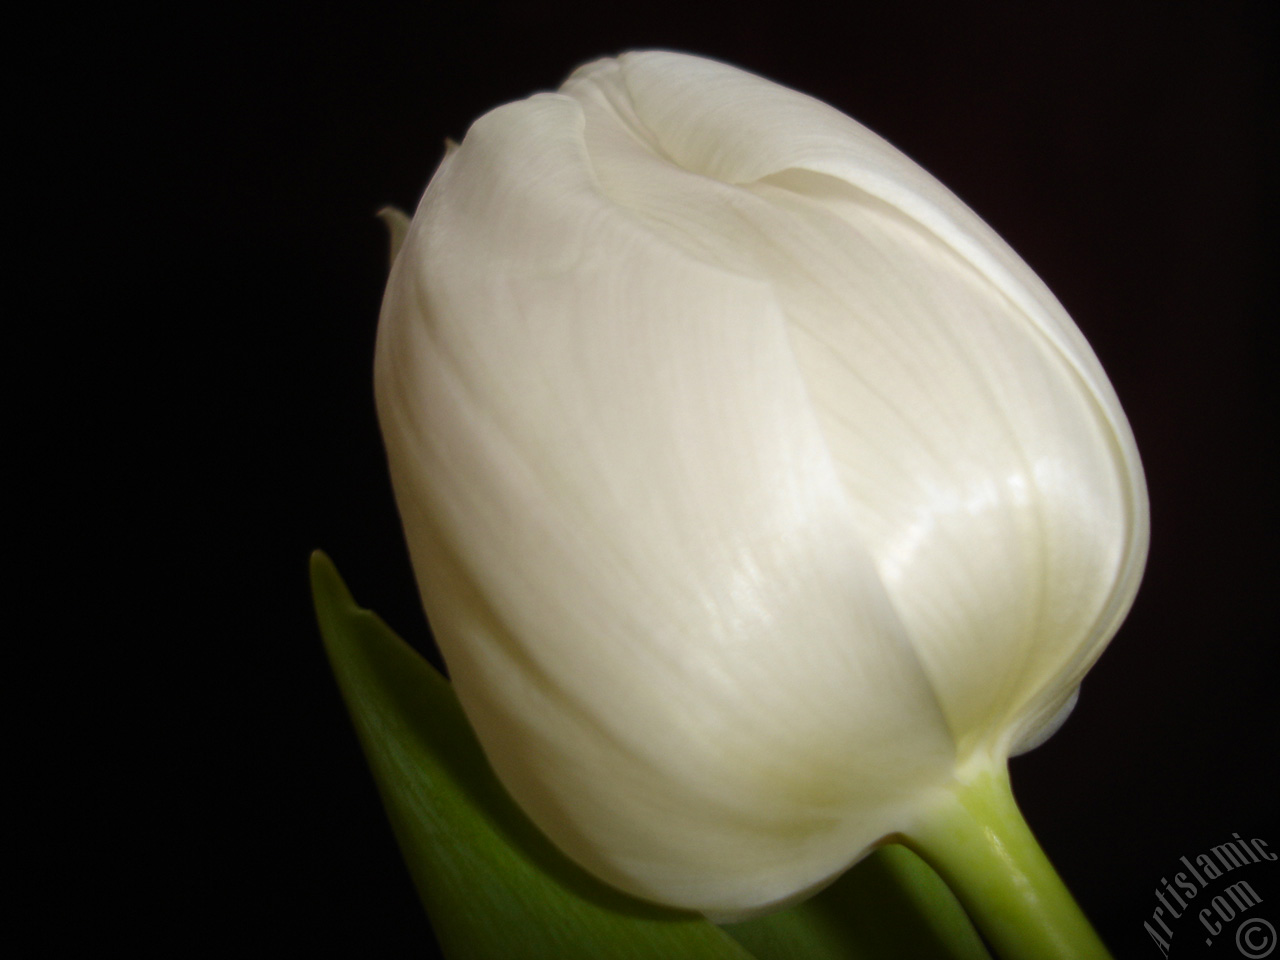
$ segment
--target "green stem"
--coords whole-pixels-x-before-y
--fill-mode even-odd
[[[983,773],[964,783],[956,783],[903,840],[943,878],[1001,960],[1110,960],[1110,954],[1066,888],[1029,829],[1014,801],[1005,767]]]

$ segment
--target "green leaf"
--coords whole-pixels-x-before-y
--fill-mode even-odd
[[[328,557],[318,552],[311,557],[312,589],[325,645],[401,849],[446,956],[453,960],[602,960],[679,960],[751,960],[751,955],[723,931],[700,917],[642,903],[596,881],[557,851],[514,804],[492,774],[448,682],[373,614],[357,607]]]
[[[933,870],[911,851],[900,845],[888,845],[875,851],[821,893],[787,910],[724,927],[760,960],[945,960],[990,960],[990,955],[959,902]]]
[[[313,594],[326,648],[404,856],[445,954],[452,960],[614,960],[721,960],[991,960],[964,912],[938,876],[910,851],[893,845],[877,851],[821,893],[798,906],[720,928],[697,916],[644,903],[600,883],[559,853],[516,806],[494,776],[447,680],[370,612],[357,607],[330,560],[318,551],[311,562]]]

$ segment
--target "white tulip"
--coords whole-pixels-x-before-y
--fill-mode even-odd
[[[608,882],[642,897],[725,917],[784,902],[829,881],[885,838],[906,831],[950,785],[971,780],[1057,729],[1082,679],[1129,609],[1146,555],[1147,509],[1141,465],[1120,404],[1085,340],[1040,280],[978,217],[916,164],[855,121],[810,98],[717,62],[666,52],[639,52],[582,66],[558,91],[500,107],[480,118],[434,174],[393,267],[380,319],[376,395],[396,493],[427,613],[462,703],[498,776],[532,819],[570,856]]]

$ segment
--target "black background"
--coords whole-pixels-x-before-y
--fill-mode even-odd
[[[1051,742],[1012,765],[1016,793],[1042,844],[1118,956],[1157,957],[1144,931],[1160,876],[1237,831],[1280,846],[1275,813],[1274,522],[1268,461],[1275,424],[1263,410],[1263,326],[1276,307],[1262,257],[1263,227],[1274,214],[1263,70],[1274,51],[1257,6],[1238,3],[966,4],[652,2],[644,7],[564,0],[548,7],[512,2],[210,6],[207,13],[112,10],[31,31],[41,64],[19,98],[40,180],[27,223],[41,306],[30,313],[36,390],[24,391],[35,485],[50,507],[31,511],[55,559],[31,565],[46,626],[31,648],[55,655],[35,689],[76,691],[67,710],[40,694],[55,772],[32,781],[37,806],[70,810],[43,833],[32,892],[102,938],[150,955],[200,944],[390,957],[431,955],[430,936],[324,660],[309,604],[305,561],[316,546],[332,555],[358,598],[422,648],[428,639],[393,507],[373,411],[370,368],[387,241],[373,213],[386,202],[412,210],[443,149],[487,108],[554,86],[579,62],[630,48],[669,47],[723,59],[830,102],[885,136],[962,196],[1043,276],[1092,343],[1129,414],[1151,485],[1153,540],[1146,580],[1129,620],[1087,680],[1075,716]],[[1174,957],[1200,938],[1190,917],[1175,928]]]

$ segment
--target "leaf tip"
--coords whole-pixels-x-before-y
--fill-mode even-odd
[[[390,262],[394,262],[407,236],[411,222],[410,218],[405,212],[394,206],[389,205],[383,207],[377,212],[377,216],[382,220],[389,233],[390,251]]]

